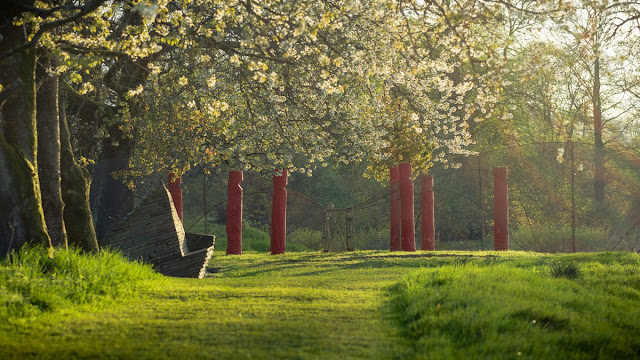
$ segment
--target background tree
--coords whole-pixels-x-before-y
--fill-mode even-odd
[[[64,244],[64,227],[71,243],[86,237],[95,245],[89,207],[85,207],[89,177],[82,165],[91,164],[99,236],[133,206],[132,188],[151,177],[164,178],[169,170],[181,175],[195,167],[203,170],[254,169],[259,172],[280,168],[307,175],[324,166],[365,162],[368,176],[387,178],[388,167],[402,161],[413,161],[416,175],[432,167],[434,172],[477,163],[486,168],[500,156],[484,154],[527,142],[561,143],[564,153],[575,139],[593,135],[594,200],[601,200],[605,144],[613,151],[636,144],[627,130],[636,128],[628,116],[636,111],[634,70],[635,7],[603,2],[463,1],[459,2],[433,1],[398,2],[384,0],[356,3],[349,1],[162,1],[108,2],[97,1],[44,4],[16,1],[3,5],[8,23],[2,30],[0,57],[2,63],[1,124],[2,206],[10,215],[1,225],[3,251],[30,241]],[[509,154],[511,161],[530,162],[551,169],[537,184],[565,180],[568,165],[555,146]],[[551,13],[565,34],[559,42],[548,35],[521,37],[532,26],[549,26],[547,15]],[[60,200],[82,199],[76,228]],[[37,127],[44,134],[59,129],[61,141],[37,147]],[[538,197],[525,200],[541,214],[550,198]],[[43,82],[36,96],[37,80],[61,77],[61,91],[54,91],[55,80]],[[624,177],[608,172],[606,178],[619,183]],[[532,172],[524,170],[514,178],[524,181]],[[513,190],[526,197],[533,186]],[[42,66],[36,81],[36,59],[39,54]],[[608,201],[618,209],[623,201],[618,198]],[[450,211],[461,215],[459,202]],[[45,110],[36,116],[36,102]],[[54,204],[51,210],[42,210],[42,204]],[[573,17],[560,14],[579,9]],[[470,158],[475,152],[483,154],[482,159]],[[602,49],[607,44],[616,54]],[[479,196],[485,191],[476,185]],[[467,233],[485,233],[471,229]]]

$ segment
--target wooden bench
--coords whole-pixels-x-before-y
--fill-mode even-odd
[[[160,182],[145,198],[138,206],[110,231],[104,241],[104,245],[120,250],[124,255],[133,260],[139,260],[153,265],[154,270],[164,275],[178,277],[189,277],[202,278],[212,254],[216,238],[212,236],[185,233],[182,223],[178,216],[169,193],[164,185]]]

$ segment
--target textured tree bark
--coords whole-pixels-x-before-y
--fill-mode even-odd
[[[390,251],[401,251],[401,222],[399,178],[400,179],[399,167],[394,167],[390,169]]]
[[[423,174],[421,177],[421,242],[421,249],[431,251],[435,250],[435,237],[434,214],[434,210],[433,175],[429,174]]]
[[[63,215],[69,244],[80,248],[86,251],[98,251],[98,244],[91,211],[89,200],[90,177],[88,171],[77,163],[74,154],[70,139],[70,133],[68,128],[64,106],[64,91],[59,88],[60,111],[59,116],[60,126],[61,160],[60,165],[61,171],[61,182],[62,198],[65,204]]]
[[[16,89],[0,107],[0,213],[0,256],[13,249],[18,249],[28,242],[52,246],[47,232],[43,213],[37,169],[36,91],[35,82],[36,52],[34,48],[27,49],[7,59],[1,64],[0,83]],[[0,53],[11,49],[24,42],[23,28],[7,24],[0,31],[3,39],[0,43]],[[5,5],[1,8],[6,17],[18,16],[20,13],[12,13],[16,9],[4,9]]]
[[[37,92],[37,113],[38,151],[38,172],[42,197],[42,205],[48,232],[53,246],[66,248],[68,246],[63,214],[64,205],[61,193],[60,148],[60,128],[58,102],[58,76],[50,76],[47,72],[51,70],[52,62],[46,54],[40,57],[36,71],[36,81],[41,84]]]
[[[243,190],[240,184],[243,179],[243,171],[229,171],[227,213],[226,234],[227,232],[227,255],[238,255],[242,254],[242,226],[243,194]]]
[[[286,169],[276,170],[273,179],[273,191],[272,213],[271,236],[271,254],[284,254],[286,245],[286,216],[287,194],[286,188],[288,175]]]
[[[416,250],[415,245],[415,229],[414,206],[414,186],[411,179],[412,169],[411,163],[401,163],[399,167],[400,169],[400,181],[401,213],[401,246],[403,251],[408,251],[413,252]]]
[[[7,254],[10,250],[18,250],[27,243],[42,244],[51,248],[51,242],[47,233],[36,176],[37,172],[33,164],[25,159],[22,153],[11,144],[0,133],[0,213],[2,217],[0,221],[0,256]]]

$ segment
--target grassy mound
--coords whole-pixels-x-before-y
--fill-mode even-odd
[[[130,262],[117,253],[104,250],[97,254],[82,254],[79,249],[58,250],[52,252],[42,247],[25,247],[16,253],[12,253],[0,260],[0,319],[29,316],[62,308],[69,308],[75,305],[93,303],[100,301],[124,297],[134,292],[143,284],[143,280],[160,277],[149,266]]]
[[[590,358],[636,358],[640,356],[640,312],[640,257],[636,254],[618,254],[571,255],[535,258],[490,258],[459,263],[437,268],[421,269],[390,288],[392,314],[404,337],[414,344],[415,358],[443,359],[454,358],[522,358],[541,359],[546,358],[567,359]]]

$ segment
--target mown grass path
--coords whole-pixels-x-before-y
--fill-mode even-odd
[[[294,253],[279,256],[252,254],[231,257],[218,255],[211,262],[213,275],[202,280],[164,278],[152,285],[148,293],[102,309],[87,307],[31,319],[21,319],[11,326],[11,338],[0,339],[0,349],[6,349],[3,358],[126,358],[173,359],[177,358],[256,359],[343,359],[348,358],[377,359],[398,357],[403,351],[402,341],[383,313],[384,295],[383,289],[426,262],[427,258],[392,257],[387,253],[369,253],[338,254]]]
[[[602,359],[640,358],[640,255],[624,253],[552,255],[511,252],[437,252],[397,253],[368,251],[335,254],[293,253],[284,255],[252,254],[237,256],[215,255],[210,265],[211,276],[201,280],[152,277],[138,294],[115,301],[104,301],[39,313],[31,317],[14,317],[0,324],[0,359],[67,359],[71,358],[112,359],[355,359],[549,358]]]

